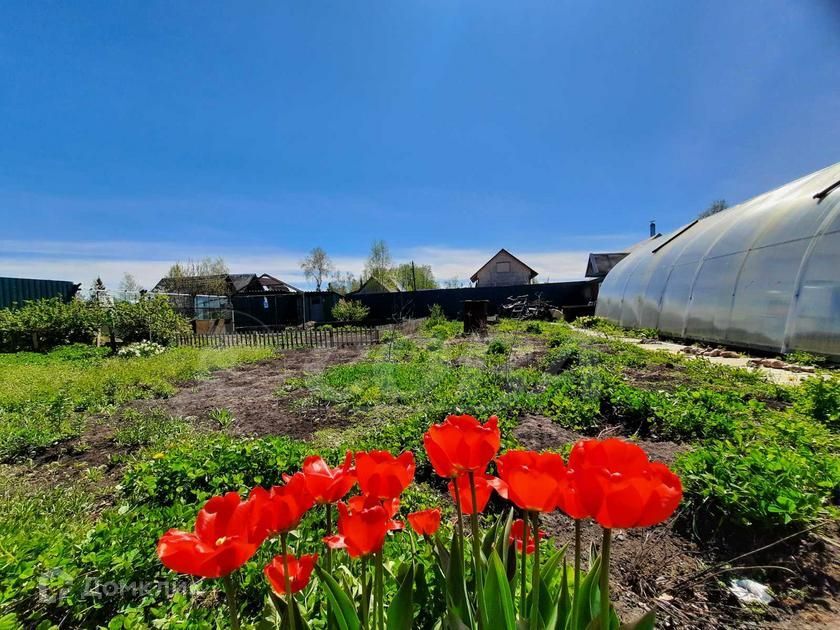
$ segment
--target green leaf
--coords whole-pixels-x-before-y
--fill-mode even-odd
[[[553,624],[549,623],[547,628],[551,630],[554,628],[561,630],[565,629],[571,615],[572,603],[569,591],[567,566],[564,559],[560,591],[555,610],[555,619]]]
[[[541,568],[541,578],[546,584],[550,585],[554,583],[560,564],[560,562],[564,560],[568,545],[565,545],[551,555]]]
[[[655,624],[655,609],[652,609],[634,622],[629,622],[620,626],[620,630],[654,630]]]
[[[323,570],[321,566],[316,564],[315,569],[319,579],[324,588],[327,599],[333,611],[335,618],[340,630],[359,630],[361,624],[358,616],[349,597],[340,587],[333,577]]]
[[[593,617],[591,610],[590,603],[592,596],[592,589],[597,587],[600,570],[600,557],[596,557],[592,563],[591,568],[583,577],[580,583],[579,592],[575,592],[572,604],[572,609],[571,622],[569,626],[569,630],[580,630],[588,627]]]
[[[513,598],[504,568],[497,552],[494,549],[489,557],[484,592],[484,598],[488,627],[499,628],[505,630],[516,630],[516,624]]]
[[[468,627],[472,627],[473,616],[467,593],[467,588],[460,560],[464,556],[460,545],[457,531],[454,531],[449,556],[449,564],[446,576],[448,617],[452,624],[456,619]]]
[[[289,620],[288,609],[285,598],[281,598],[269,589],[269,596],[263,610],[260,620],[257,625],[258,630],[287,630],[291,627]],[[295,628],[303,630],[307,630],[309,627],[300,609],[297,599],[293,597],[293,613],[295,616]]]
[[[409,567],[400,585],[396,595],[388,608],[387,621],[387,630],[406,630],[411,628],[413,624],[413,592],[415,571],[413,563]]]

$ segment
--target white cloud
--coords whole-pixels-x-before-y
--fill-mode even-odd
[[[45,278],[69,280],[87,285],[98,276],[110,287],[116,287],[126,272],[131,273],[145,288],[151,288],[165,274],[173,261],[200,258],[207,251],[167,242],[119,242],[46,241],[34,242],[0,240],[0,276]],[[269,273],[299,287],[307,284],[298,265],[306,252],[248,247],[244,248],[213,248],[214,253],[223,256],[233,273]],[[431,265],[438,280],[457,278],[464,281],[492,256],[496,250],[454,248],[445,246],[420,246],[392,252],[395,262],[413,261]],[[588,252],[584,250],[536,251],[515,250],[511,252],[539,272],[539,281],[559,281],[583,278]],[[333,256],[337,269],[360,275],[364,266],[364,256]]]

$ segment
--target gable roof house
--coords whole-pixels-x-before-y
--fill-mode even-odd
[[[655,225],[651,222],[651,236],[628,247],[622,252],[598,253],[590,253],[589,256],[585,276],[587,278],[595,278],[597,282],[601,283],[613,267],[614,267],[622,260],[637,249],[661,237],[663,235],[655,231]]]
[[[167,277],[160,280],[152,290],[153,292],[192,295],[223,295],[230,296],[242,294],[267,293],[299,293],[300,290],[268,274],[225,274],[217,275],[186,277]]]
[[[477,271],[470,278],[475,287],[485,287],[519,285],[531,284],[532,280],[538,275],[536,271],[510,253],[506,249],[502,248]]]
[[[404,291],[397,281],[388,275],[384,276],[372,276],[362,283],[360,287],[354,291],[350,292],[350,295],[376,293],[396,293]]]

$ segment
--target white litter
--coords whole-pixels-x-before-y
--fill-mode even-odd
[[[755,603],[760,603],[766,605],[773,601],[769,588],[767,586],[750,579],[737,579],[730,582],[729,590],[738,598],[740,602],[748,604]]]

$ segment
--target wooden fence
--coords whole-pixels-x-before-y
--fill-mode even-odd
[[[173,344],[179,346],[221,348],[238,347],[272,347],[280,349],[313,348],[327,348],[375,344],[379,342],[379,330],[374,327],[363,327],[361,328],[314,329],[288,329],[281,332],[265,332],[199,335],[193,334],[176,336],[173,340]]]

